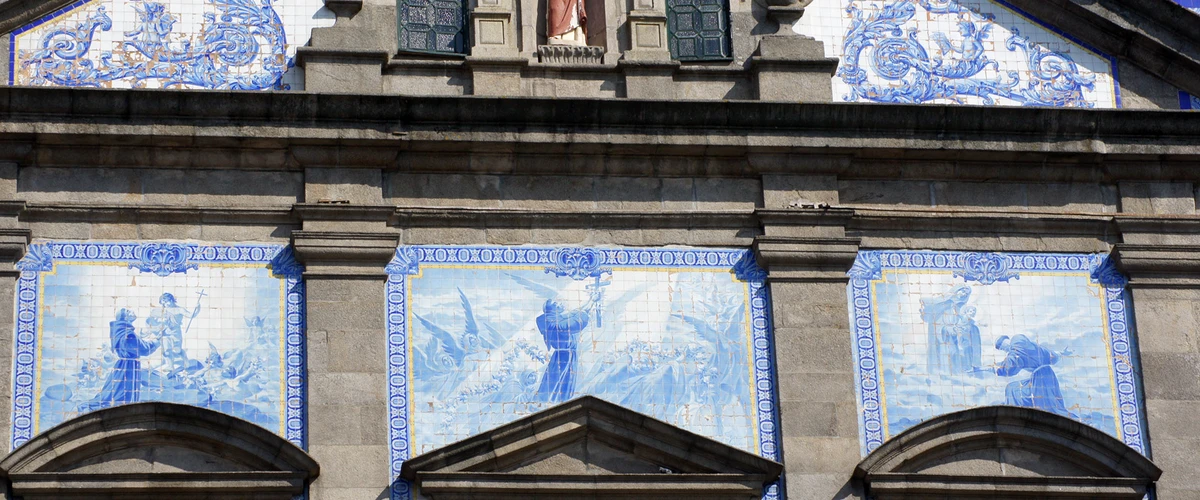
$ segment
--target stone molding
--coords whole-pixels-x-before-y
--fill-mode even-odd
[[[646,229],[673,228],[757,228],[755,213],[749,210],[735,211],[667,211],[655,213],[651,212],[593,210],[585,211],[556,211],[486,208],[400,208],[395,210],[391,224],[400,227],[463,227],[486,228],[538,228],[555,227],[612,229],[621,228]]]
[[[782,236],[759,236],[754,239],[754,250],[757,261],[768,273],[767,279],[769,283],[782,282],[833,282],[846,283],[849,279],[846,274],[856,260],[861,239],[857,238]]]
[[[318,231],[301,230],[292,232],[292,242],[297,260],[305,265],[304,278],[309,279],[369,279],[386,280],[387,276],[383,267],[391,260],[399,243],[399,232],[360,232]]]
[[[1034,409],[1004,406],[989,406],[943,415],[923,422],[890,439],[860,462],[853,476],[864,483],[867,494],[879,500],[910,498],[915,493],[930,497],[971,499],[1027,496],[1048,499],[1086,498],[1107,499],[1141,499],[1162,473],[1161,469],[1132,448],[1103,432],[1071,419]],[[980,471],[980,457],[993,457],[1002,464],[1014,459],[1003,450],[1017,451],[1038,457],[1032,468],[1043,467],[1056,473],[1034,470],[1004,475],[986,475]],[[1023,468],[1014,465],[1014,472]]]
[[[52,203],[27,203],[20,215],[21,221],[40,222],[144,223],[244,224],[257,225],[296,224],[300,221],[290,206],[245,208],[218,206],[143,205]]]
[[[1116,267],[1129,278],[1129,286],[1136,288],[1200,288],[1200,245],[1140,244],[1119,243],[1114,246],[1111,256]]]
[[[89,413],[63,423],[38,435],[0,461],[0,469],[8,479],[13,493],[28,500],[109,497],[115,494],[121,498],[181,498],[246,497],[287,500],[297,495],[319,474],[319,465],[303,451],[282,438],[256,425],[208,409],[176,404],[156,402],[124,405]],[[146,463],[160,446],[190,453],[192,463],[175,459],[167,469],[183,470],[174,472],[152,472],[154,463]],[[128,452],[140,456],[143,460],[127,460]],[[208,470],[188,471],[189,463]]]
[[[546,143],[561,144],[559,134],[570,132],[575,144],[651,144],[665,152],[677,143],[680,152],[695,151],[693,137],[703,136],[709,148],[729,148],[729,153],[756,151],[779,153],[818,150],[827,155],[843,150],[866,154],[870,149],[940,151],[942,155],[962,159],[965,151],[987,152],[995,162],[1009,153],[1022,152],[1025,162],[1038,162],[1069,154],[1130,155],[1160,162],[1175,155],[1192,155],[1200,126],[1188,112],[987,107],[902,107],[844,103],[701,102],[697,101],[649,102],[610,99],[431,97],[289,93],[112,91],[101,89],[0,87],[0,128],[8,142],[1,159],[25,162],[30,155],[57,153],[86,142],[93,163],[101,166],[109,156],[96,154],[94,144],[120,135],[123,150],[136,150],[140,145],[179,149],[172,140],[182,134],[196,150],[228,148],[231,139],[243,140],[251,132],[259,149],[288,148],[295,161],[308,165],[340,165],[336,152],[353,147],[358,166],[375,165],[370,153],[379,147],[382,164],[394,165],[399,147],[465,152],[472,143],[492,145],[499,131],[504,143],[519,142],[544,150]],[[45,122],[54,122],[56,139],[51,145],[33,141]],[[453,124],[459,140],[445,141],[445,129]],[[402,122],[407,133],[397,137],[392,127]],[[59,165],[49,157],[42,165]],[[1055,143],[1054,153],[1042,146]],[[88,157],[70,158],[88,164]]]
[[[778,478],[782,471],[782,465],[591,396],[584,396],[408,460],[402,466],[401,477],[414,482],[422,494],[435,500],[454,499],[560,498],[577,495],[593,498],[619,492],[624,496],[632,493],[666,499],[761,498],[763,487]],[[582,441],[591,442],[621,458],[607,463],[606,469],[583,472],[569,472],[553,467],[554,474],[531,474],[517,470],[552,456]],[[643,467],[658,467],[659,474],[645,473]]]
[[[589,46],[551,45],[537,46],[537,52],[540,62],[544,64],[589,65],[602,65],[605,52],[605,47]]]

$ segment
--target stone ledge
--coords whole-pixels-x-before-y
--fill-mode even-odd
[[[154,500],[168,498],[175,500],[196,500],[216,498],[243,498],[289,500],[304,491],[308,475],[303,472],[268,472],[157,473],[135,474],[23,473],[9,475],[13,490],[26,500],[39,500],[115,498],[135,500]]]
[[[21,220],[36,222],[162,223],[166,222],[211,224],[295,224],[299,222],[291,207],[238,208],[219,206],[134,205],[103,205],[64,203],[28,203],[20,215]]]
[[[753,211],[665,211],[660,213],[628,211],[554,211],[453,208],[402,208],[394,209],[394,217],[389,224],[401,227],[464,227],[487,228],[598,228],[603,229],[626,228],[646,229],[689,228],[758,228]]]

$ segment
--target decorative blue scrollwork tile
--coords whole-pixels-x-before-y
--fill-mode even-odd
[[[1010,269],[1009,257],[996,253],[969,253],[962,256],[963,267],[959,270],[954,271],[953,276],[962,278],[966,281],[976,281],[984,285],[988,285],[998,282],[1006,282],[1011,279],[1019,279],[1019,273]]]
[[[138,247],[137,252],[138,261],[128,264],[129,269],[137,269],[143,272],[150,272],[160,276],[167,276],[173,273],[184,273],[192,269],[198,269],[198,264],[188,262],[191,251],[187,244],[167,243],[148,243]]]
[[[11,84],[98,87],[194,88],[244,90],[283,89],[300,82],[294,77],[284,78],[294,63],[295,48],[306,43],[313,27],[330,25],[333,17],[318,0],[301,0],[281,3],[276,0],[93,0],[80,2],[14,31],[10,38]]]
[[[849,101],[919,104],[924,103],[1069,107],[1115,107],[1119,106],[1113,59],[1037,22],[1001,0],[891,0],[879,3],[866,0],[843,0],[830,3],[816,3],[809,7],[797,30],[819,38],[842,62],[834,79],[835,93]]]

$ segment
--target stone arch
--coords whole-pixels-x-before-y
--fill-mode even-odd
[[[35,437],[0,461],[0,469],[7,477],[13,494],[26,500],[84,498],[171,498],[175,500],[198,498],[221,498],[290,499],[301,493],[319,473],[319,465],[301,449],[284,439],[254,424],[204,408],[159,402],[124,405],[92,412],[63,423]]]
[[[900,498],[994,498],[1033,497],[1048,499],[1073,498],[1117,499],[1141,499],[1161,474],[1161,470],[1137,451],[1102,431],[1058,415],[1034,409],[1004,406],[989,406],[943,415],[921,423],[892,438],[869,455],[856,467],[855,477],[862,481],[869,497],[881,500]]]

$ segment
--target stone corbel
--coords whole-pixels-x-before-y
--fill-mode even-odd
[[[784,237],[758,236],[754,242],[754,249],[757,261],[768,273],[767,282],[848,282],[847,272],[852,266],[857,256],[861,239],[840,237]]]
[[[846,272],[851,268],[857,256],[860,239],[845,237],[845,227],[852,219],[854,211],[849,208],[829,208],[761,209],[754,211],[763,228],[763,235],[754,238],[754,248],[758,263],[768,271],[768,282],[848,282]]]
[[[1200,288],[1200,245],[1188,244],[1138,244],[1120,243],[1115,245],[1110,255],[1118,269],[1128,277],[1130,287],[1158,288]]]
[[[25,254],[31,239],[31,231],[28,229],[16,228],[9,228],[5,229],[0,229],[0,276],[7,277],[18,277],[21,272],[15,269],[15,265]]]
[[[25,254],[31,239],[32,234],[30,230],[19,225],[18,218],[26,208],[26,202],[19,200],[0,201],[0,276],[9,277],[19,276],[19,271],[15,269],[15,265]]]
[[[303,221],[305,229],[292,232],[292,240],[297,260],[306,265],[305,278],[370,279],[386,279],[384,268],[391,259],[399,243],[399,233],[389,228],[387,222],[394,214],[394,207],[339,204],[297,204],[293,208]]]

